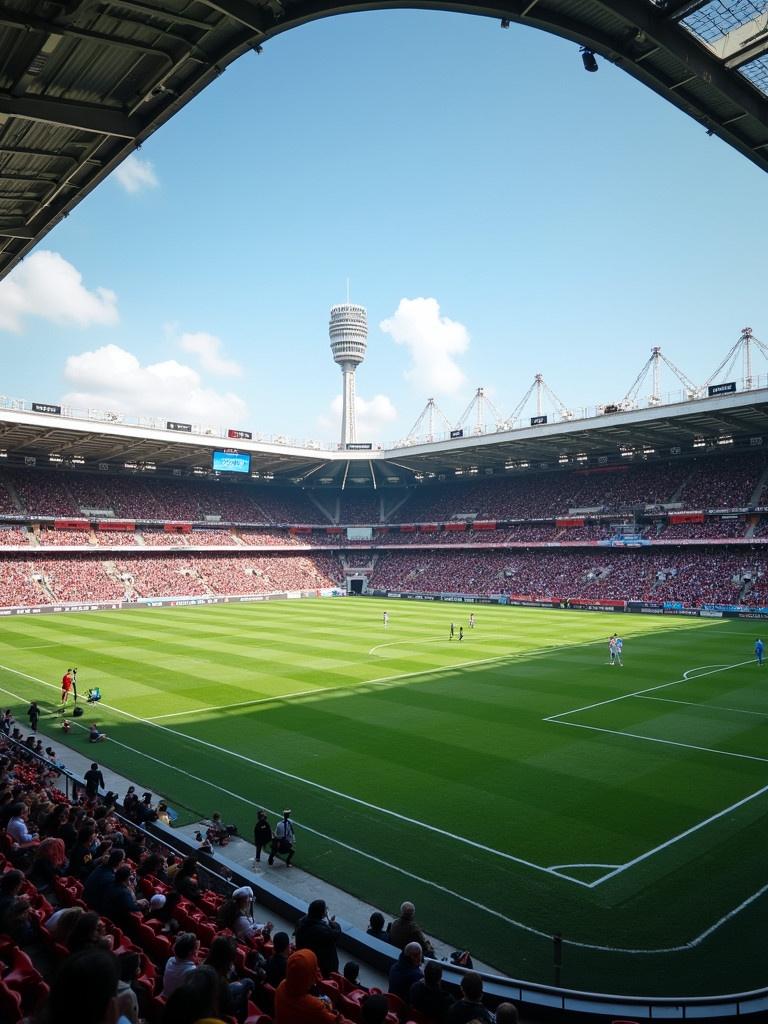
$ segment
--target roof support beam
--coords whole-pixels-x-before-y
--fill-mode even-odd
[[[35,231],[19,220],[13,225],[3,224],[0,218],[0,237],[23,239],[30,240],[36,237]]]
[[[205,5],[227,16],[255,32],[261,35],[264,31],[264,19],[262,11],[255,5],[244,0],[203,0]]]
[[[144,124],[137,118],[128,116],[117,110],[113,110],[46,97],[14,96],[8,92],[0,92],[0,114],[22,119],[56,125],[82,131],[129,139],[134,139],[141,131]]]
[[[768,50],[768,16],[763,15],[748,26],[743,26],[738,32],[738,39],[736,30],[725,37],[725,44],[723,52],[725,67],[729,69],[738,68],[765,54]],[[758,21],[762,23],[758,31],[752,31],[745,36],[741,30],[750,28],[754,29]],[[739,37],[742,41],[739,46]],[[721,47],[718,43],[718,52]]]
[[[649,37],[685,63],[691,74],[714,87],[727,99],[752,116],[768,129],[768,100],[764,99],[745,81],[729,72],[709,50],[702,47],[696,39],[684,28],[665,19],[664,13],[645,0],[601,0],[601,4],[606,10],[624,19],[628,24],[643,32]]]

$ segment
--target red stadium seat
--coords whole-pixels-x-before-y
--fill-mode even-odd
[[[323,979],[318,982],[317,987],[321,995],[326,995],[330,999],[334,1006],[337,1006],[340,994],[339,987],[333,980]]]
[[[350,996],[340,992],[338,997],[337,1008],[344,1016],[356,1024],[360,1024],[362,1017],[361,1000],[360,1002],[353,1000]],[[368,993],[362,993],[362,998],[366,997]]]
[[[398,996],[394,993],[389,992],[385,993],[391,1011],[399,1018],[403,1017],[407,1009],[405,1002]]]

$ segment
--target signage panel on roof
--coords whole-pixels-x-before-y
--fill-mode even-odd
[[[32,411],[56,415],[61,415],[62,409],[61,405],[56,405],[45,403],[32,402]]]
[[[728,382],[708,386],[708,396],[710,397],[723,394],[734,393],[736,390],[736,382]]]
[[[166,428],[170,430],[186,432],[191,432],[192,428],[191,424],[177,422],[175,421],[166,421]]]

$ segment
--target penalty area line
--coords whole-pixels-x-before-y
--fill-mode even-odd
[[[721,666],[713,667],[690,680],[684,675],[677,679],[661,684],[623,694],[601,701],[546,717],[542,721],[549,722],[557,722],[564,717],[568,716],[630,698],[639,696],[686,682],[696,680],[700,678],[746,665],[755,663],[755,658],[740,662]],[[694,669],[688,671],[698,671]]]

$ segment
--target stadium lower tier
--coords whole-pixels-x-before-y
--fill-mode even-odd
[[[436,550],[365,553],[374,566],[364,573],[371,589],[432,593],[460,593],[478,596],[505,595],[535,598],[590,598],[602,600],[677,601],[690,608],[712,603],[768,606],[768,555],[763,548],[743,548],[699,547],[630,550],[610,549],[577,551],[532,549],[468,551]],[[263,555],[218,553],[203,558],[180,551],[175,556],[133,552],[106,560],[87,553],[79,555],[0,556],[1,605],[8,607],[172,597],[257,594],[344,586],[347,573],[341,554],[272,553]]]

